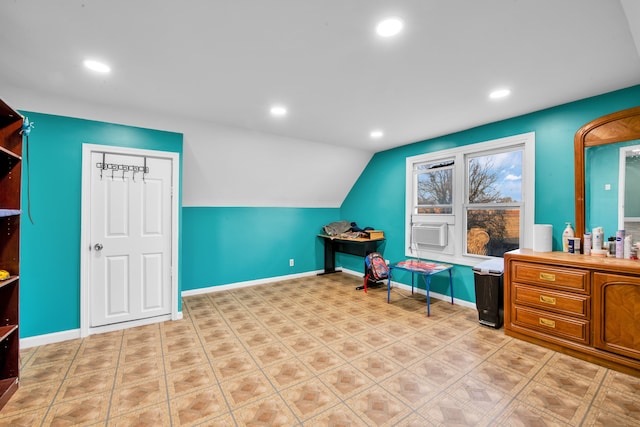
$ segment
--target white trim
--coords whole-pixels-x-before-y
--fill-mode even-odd
[[[242,288],[251,286],[267,284],[275,282],[317,275],[324,270],[316,270],[318,271],[313,271],[288,275],[253,280],[228,284],[213,286],[184,291],[181,293],[182,297],[197,295],[228,290]]]
[[[523,180],[522,196],[524,207],[521,213],[522,217],[522,240],[519,245],[523,248],[532,247],[535,209],[535,132],[521,134],[478,143],[463,145],[450,149],[426,153],[406,158],[405,235],[405,255],[409,257],[419,257],[454,264],[472,266],[491,257],[464,255],[465,227],[464,220],[464,193],[466,174],[465,155],[478,152],[500,149],[517,145],[523,145],[524,155],[522,168]],[[417,163],[432,163],[441,161],[453,158],[458,170],[454,174],[453,202],[454,210],[453,215],[413,215],[413,196],[414,180],[413,166]],[[437,250],[418,250],[411,247],[411,226],[417,218],[426,223],[436,223],[447,222],[449,226],[449,239],[447,247]]]
[[[178,308],[179,300],[178,292],[179,288],[178,279],[179,275],[178,254],[180,199],[180,189],[179,184],[180,170],[179,153],[105,145],[83,143],[82,148],[81,234],[80,253],[80,273],[81,277],[80,300],[80,336],[85,337],[94,333],[104,332],[105,327],[95,328],[90,328],[90,319],[89,272],[90,258],[88,249],[90,245],[90,198],[91,178],[90,169],[93,165],[91,163],[91,153],[96,152],[106,152],[125,155],[144,156],[170,160],[172,164],[172,186],[173,190],[171,208],[172,219],[171,226],[171,310],[170,320],[178,320],[183,317]],[[131,326],[137,326],[135,321],[122,323],[120,329]]]
[[[24,349],[54,343],[81,338],[80,328],[70,330],[41,335],[25,338],[20,338],[20,349]]]

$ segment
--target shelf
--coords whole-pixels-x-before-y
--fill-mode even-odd
[[[10,284],[14,282],[19,279],[19,276],[11,276],[7,279],[2,281],[0,281],[0,288],[1,288]]]
[[[21,210],[17,209],[0,209],[0,217],[6,217],[19,215],[23,212]]]
[[[11,396],[17,391],[18,387],[18,381],[19,383],[18,377],[11,377],[4,379],[0,380],[0,408],[4,406]]]
[[[18,329],[18,325],[9,325],[5,326],[1,326],[0,329],[0,342],[7,338],[9,335]]]
[[[7,158],[11,158],[19,161],[22,159],[21,156],[16,154],[10,150],[7,149],[1,146],[0,147],[0,153],[7,157]]]

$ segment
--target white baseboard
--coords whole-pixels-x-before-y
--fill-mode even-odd
[[[20,348],[23,349],[49,344],[70,340],[77,339],[81,338],[80,328],[76,329],[70,330],[41,335],[25,338],[20,338]]]
[[[182,297],[222,291],[241,288],[251,286],[266,284],[286,280],[317,275],[323,272],[323,270],[316,270],[318,271],[313,271],[288,275],[267,278],[234,283],[214,286],[192,290],[184,291],[181,293]]]

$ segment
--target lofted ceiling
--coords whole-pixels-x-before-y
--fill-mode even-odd
[[[636,0],[314,0],[3,0],[0,4],[0,95],[8,87],[107,108],[136,110],[227,125],[253,131],[374,152],[623,88],[640,84],[640,3]],[[403,19],[404,29],[397,37],[381,38],[375,32],[376,22],[391,15]],[[112,67],[109,74],[94,74],[81,65],[87,57],[104,61]],[[268,112],[274,103],[286,106],[289,114],[277,119]],[[489,100],[489,92],[501,88],[511,89],[509,98]],[[371,130],[380,130],[385,134],[376,140],[370,137]]]

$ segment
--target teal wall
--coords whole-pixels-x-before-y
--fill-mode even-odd
[[[184,207],[183,212],[183,290],[190,290],[220,285],[307,272],[322,269],[324,264],[324,244],[318,236],[323,225],[339,219],[339,208],[205,207]],[[295,261],[294,266],[290,268],[289,261],[292,257]]]
[[[21,230],[20,319],[20,337],[28,337],[80,328],[80,260],[82,143],[122,146],[182,153],[183,135],[179,134],[58,116],[22,111],[35,125],[28,142],[28,159],[26,145],[23,151],[23,178]],[[30,222],[27,213],[29,204],[34,224]],[[27,176],[28,172],[30,185],[30,205],[27,187]]]
[[[383,249],[385,258],[395,262],[405,257],[405,206],[406,158],[412,156],[534,131],[536,138],[536,163],[535,222],[553,224],[553,250],[561,249],[561,236],[565,221],[575,221],[573,150],[575,132],[586,123],[600,116],[640,104],[640,85],[630,88],[583,100],[444,136],[415,143],[375,154],[347,196],[341,208],[341,216],[362,225],[370,225],[385,230],[387,241]],[[471,302],[476,302],[471,267],[457,265],[454,271],[454,293],[456,297]],[[361,260],[356,257],[341,255],[338,262],[345,268],[356,270],[361,269]],[[431,286],[434,291],[448,295],[445,279]],[[399,278],[400,282],[409,283],[407,278]]]

